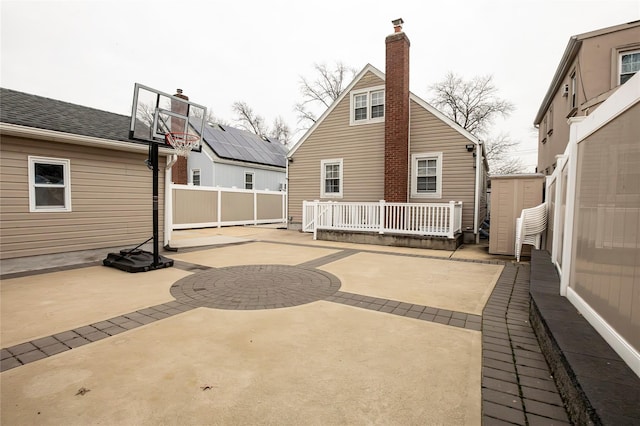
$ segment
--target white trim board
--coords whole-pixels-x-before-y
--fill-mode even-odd
[[[570,286],[567,290],[567,298],[583,316],[596,330],[612,348],[629,366],[640,378],[640,354],[621,336],[583,299]]]

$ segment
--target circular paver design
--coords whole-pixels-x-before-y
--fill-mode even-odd
[[[339,290],[341,286],[339,279],[330,273],[314,269],[283,265],[251,265],[220,268],[213,269],[191,275],[176,282],[171,288],[171,293],[176,300],[193,306],[223,309],[247,310],[268,309],[295,306],[324,299]]]

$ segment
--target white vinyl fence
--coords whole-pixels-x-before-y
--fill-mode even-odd
[[[350,231],[361,231],[376,232],[382,234],[387,233],[406,234],[426,236],[439,236],[452,238],[461,231],[462,213],[462,202],[451,201],[447,203],[388,203],[384,201],[376,202],[337,202],[303,201],[303,232],[314,232],[314,240],[319,229]]]

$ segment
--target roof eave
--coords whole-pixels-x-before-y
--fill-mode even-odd
[[[577,55],[582,44],[582,39],[578,36],[572,36],[570,39],[550,85],[547,91],[540,107],[538,111],[533,124],[538,125],[542,120],[552,101],[555,94],[559,89],[570,66]]]
[[[52,141],[57,142],[88,146],[105,148],[123,151],[144,152],[148,152],[148,144],[131,141],[122,141],[106,139],[51,130],[0,122],[0,135],[6,135]],[[169,155],[175,153],[173,149],[160,147],[159,153]]]

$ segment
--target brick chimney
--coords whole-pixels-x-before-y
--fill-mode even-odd
[[[188,182],[188,173],[187,158],[179,156],[176,162],[172,167],[172,179],[173,183],[186,185]],[[184,132],[184,120],[177,117],[171,117],[171,132]],[[172,101],[171,106],[171,110],[184,114],[186,113],[187,104],[175,101]],[[174,96],[182,99],[189,100],[188,96],[184,95],[182,89],[177,89]]]
[[[408,202],[409,148],[409,53],[410,41],[402,29],[403,19],[392,20],[394,27],[394,33],[386,37],[386,69],[385,112],[385,158],[384,181],[384,199],[388,202]]]

